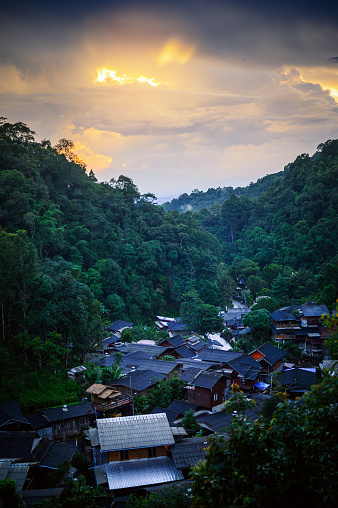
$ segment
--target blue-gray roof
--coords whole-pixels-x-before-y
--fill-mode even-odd
[[[270,314],[271,318],[275,321],[277,322],[284,321],[299,321],[294,315],[288,312],[282,310],[278,310],[271,313]]]
[[[307,303],[300,306],[300,313],[304,315],[306,317],[319,317],[323,315],[324,314],[329,314],[329,311],[326,305],[318,305],[314,303]]]
[[[164,346],[159,346],[150,344],[130,343],[124,343],[119,346],[115,346],[116,350],[126,354],[129,353],[142,351],[150,354],[155,358],[163,354],[167,351],[173,350],[172,348]]]
[[[217,433],[221,432],[232,423],[233,415],[230,413],[226,413],[226,411],[222,411],[210,414],[208,413],[202,414],[196,417],[196,421],[201,425]],[[257,414],[250,410],[248,410],[243,413],[246,417],[256,420],[257,418]]]
[[[176,399],[171,402],[167,408],[169,410],[177,412],[177,414],[181,414],[182,416],[188,411],[191,409],[196,410],[197,406],[197,405],[190,403],[186,401]]]
[[[13,400],[12,401],[4,402],[0,403],[0,428],[3,426],[8,425],[12,423],[20,423],[25,424],[30,427],[31,425],[29,421],[23,414],[17,402]]]
[[[243,355],[229,362],[228,361],[228,365],[239,373],[239,375],[248,380],[256,380],[257,377],[262,368],[260,364],[250,356],[246,354],[241,354]]]
[[[181,347],[176,348],[176,352],[183,358],[191,358],[195,356],[196,356],[196,351],[192,349],[186,345],[179,346]]]
[[[259,363],[259,361],[264,359],[269,365],[273,365],[282,358],[286,355],[286,352],[274,346],[271,343],[267,342],[262,345],[257,347],[254,351],[257,351],[264,355],[264,358],[258,360]]]
[[[165,339],[165,341],[169,342],[172,346],[176,348],[181,346],[181,345],[185,344],[185,339],[179,335],[177,335],[173,337],[169,337]]]
[[[97,425],[99,437],[100,447],[102,451],[112,451],[151,447],[169,445],[174,443],[173,435],[169,425],[168,419],[164,413],[150,414],[112,418],[105,418],[97,420]]]
[[[110,384],[115,387],[122,386],[129,387],[131,386],[132,390],[141,391],[146,389],[156,384],[160,379],[165,379],[166,375],[152,370],[144,370],[138,369],[123,377],[119,379],[112,381]]]
[[[53,444],[41,462],[40,465],[48,468],[57,469],[58,465],[62,463],[65,460],[70,461],[77,450],[76,444],[73,440],[73,442],[69,442],[65,443],[62,442]]]
[[[192,382],[191,384],[196,385],[194,386],[210,389],[222,378],[222,374],[218,374],[209,372],[201,372]]]
[[[0,431],[0,458],[7,459],[20,459],[27,460],[31,457],[31,453],[35,436],[35,431]]]
[[[173,458],[175,465],[178,469],[184,469],[188,468],[193,467],[200,461],[205,459],[205,450],[208,445],[207,439],[204,437],[195,437],[191,438],[187,438],[171,446],[171,450]]]
[[[102,466],[107,477],[110,490],[115,490],[148,485],[160,484],[184,479],[182,472],[176,468],[173,459],[166,457],[156,457],[158,458],[133,460],[118,462],[111,462]]]
[[[215,349],[204,349],[198,356],[200,359],[217,363],[227,363],[232,360],[242,355],[242,353],[241,352],[233,351],[227,351]]]
[[[296,368],[283,371],[279,380],[280,386],[286,386],[295,390],[310,390],[311,386],[317,383],[317,377],[315,372],[313,372],[299,368]]]
[[[63,406],[43,410],[43,412],[46,416],[48,421],[50,423],[78,417],[87,416],[93,412],[91,405],[87,402],[83,402],[76,404],[71,404],[66,406],[66,410],[63,409]]]
[[[201,369],[192,367],[187,369],[179,376],[179,379],[190,384],[196,377],[201,371]]]
[[[107,329],[113,331],[118,331],[122,329],[123,328],[128,328],[133,327],[133,323],[122,320],[117,320],[119,321],[116,321],[107,326]]]

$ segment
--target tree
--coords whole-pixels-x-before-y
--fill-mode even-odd
[[[212,305],[204,304],[195,291],[191,291],[185,295],[185,301],[181,304],[180,316],[183,322],[191,331],[205,335],[212,332],[218,332],[222,330],[224,325],[222,318],[220,317],[218,308]]]
[[[244,326],[248,326],[251,328],[252,332],[253,339],[260,339],[265,340],[269,338],[270,326],[270,314],[265,308],[254,311],[251,311],[243,317],[243,322]]]
[[[195,414],[193,409],[189,409],[191,410],[186,411],[181,421],[181,425],[186,429],[195,431],[199,431],[200,427],[198,423],[197,425]]]
[[[192,473],[193,506],[203,508],[209,506],[231,507],[266,508],[272,505],[277,508],[306,506],[312,508],[333,507],[338,503],[338,464],[336,460],[338,449],[338,428],[337,424],[338,380],[335,376],[326,376],[320,384],[312,387],[311,391],[304,396],[302,404],[291,405],[287,402],[278,404],[271,420],[266,422],[261,418],[252,420],[244,416],[235,416],[232,425],[227,428],[228,440],[221,436],[212,436],[209,440],[205,462],[201,463],[195,467]]]
[[[16,481],[12,479],[4,479],[0,481],[0,506],[3,508],[23,508],[26,506],[23,500],[21,495],[17,492],[16,487]]]

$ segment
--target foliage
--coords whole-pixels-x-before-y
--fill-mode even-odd
[[[135,396],[134,400],[135,408],[139,414],[147,410],[147,412],[151,411],[154,407],[159,406],[165,408],[175,399],[183,399],[185,383],[178,379],[177,375],[176,375],[168,380],[159,380],[155,386],[150,389],[147,397],[139,396]]]
[[[235,421],[227,430],[230,437],[227,442],[223,436],[212,436],[205,461],[195,467],[192,473],[194,506],[203,507],[207,506],[260,507],[274,506],[278,508],[286,506],[295,507],[302,505],[319,508],[335,506],[338,501],[338,473],[336,457],[338,450],[338,428],[337,424],[338,380],[335,376],[327,376],[319,385],[313,386],[310,392],[304,396],[303,403],[291,405],[287,402],[279,403],[270,422],[264,422],[262,418],[253,421],[243,416],[235,417]]]
[[[16,491],[16,481],[12,479],[2,479],[0,482],[0,508],[23,508],[25,505],[21,495]]]
[[[248,326],[251,328],[252,334],[253,339],[260,339],[264,342],[270,335],[270,314],[264,307],[262,309],[251,311],[247,314],[242,319],[244,326]]]
[[[197,424],[193,409],[189,409],[191,410],[186,411],[181,421],[181,425],[186,429],[197,431],[199,431],[200,427],[199,424]]]
[[[205,335],[209,333],[221,331],[223,327],[223,320],[219,315],[219,311],[215,306],[203,303],[203,302],[198,296],[197,291],[191,291],[184,295],[184,300],[181,306],[180,315],[182,322],[186,325],[188,329],[200,334]]]
[[[160,490],[155,493],[151,493],[148,498],[138,498],[133,494],[129,496],[127,503],[127,508],[189,508],[191,505],[191,497],[190,492],[187,486],[175,486],[171,487],[167,487]]]
[[[253,409],[257,403],[253,399],[249,399],[239,388],[238,384],[233,384],[231,388],[232,394],[229,400],[226,400],[223,405],[224,405],[223,410],[229,413],[239,413],[243,412],[248,409]]]
[[[327,326],[328,330],[332,330],[331,334],[325,341],[325,345],[328,351],[333,359],[338,359],[338,301],[337,299],[335,312],[331,315],[326,315],[322,316],[322,321],[323,325]]]

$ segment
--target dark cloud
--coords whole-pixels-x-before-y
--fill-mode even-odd
[[[329,63],[338,64],[338,56],[336,57],[332,57],[328,59],[328,61]]]

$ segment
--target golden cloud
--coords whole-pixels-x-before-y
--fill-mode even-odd
[[[161,65],[165,65],[169,63],[176,63],[183,64],[187,62],[191,57],[196,49],[195,46],[191,45],[184,44],[180,39],[174,38],[168,41],[162,49],[160,54],[158,58],[158,63]]]
[[[99,170],[106,169],[112,162],[112,158],[108,156],[99,154],[95,154],[93,150],[82,142],[75,142],[74,150],[79,158],[84,161],[88,168],[88,169]]]

